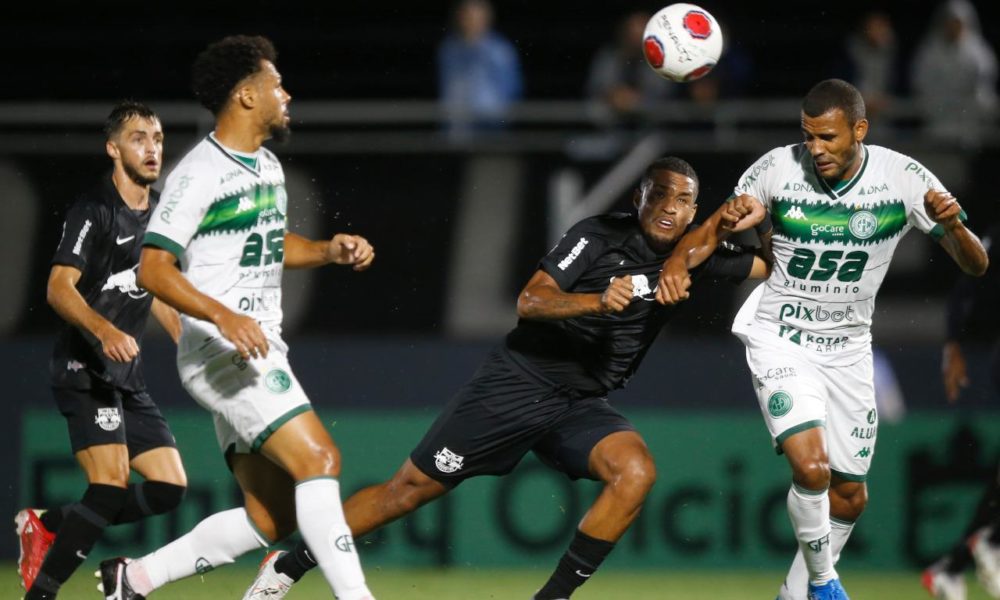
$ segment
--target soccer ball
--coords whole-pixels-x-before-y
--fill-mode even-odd
[[[693,4],[680,3],[667,6],[656,13],[647,23],[643,38],[643,50],[646,61],[655,72],[665,78],[678,82],[694,81],[708,74],[717,63],[722,51],[723,43],[722,31],[714,17],[707,11]]]

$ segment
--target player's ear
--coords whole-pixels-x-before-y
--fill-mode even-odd
[[[112,160],[118,160],[122,157],[116,143],[110,140],[106,140],[106,152]]]
[[[242,108],[251,109],[256,105],[256,98],[254,86],[249,81],[245,81],[235,90],[234,98]]]
[[[642,199],[642,187],[640,186],[634,190],[633,195],[632,202],[635,208],[638,209],[641,207]]]
[[[854,126],[854,134],[856,142],[862,142],[866,136],[868,131],[869,124],[867,119],[863,118],[858,121]]]

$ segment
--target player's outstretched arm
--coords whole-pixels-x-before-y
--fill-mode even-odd
[[[726,202],[699,227],[685,234],[677,244],[665,263],[657,284],[656,299],[662,304],[674,304],[689,297],[688,289],[691,284],[689,270],[707,260],[717,248],[719,243],[732,233],[745,230],[760,223],[766,215],[766,210],[756,198],[748,195],[741,195]]]
[[[69,323],[88,332],[100,341],[105,355],[116,362],[131,362],[139,353],[138,344],[133,337],[123,332],[89,306],[76,287],[83,273],[78,269],[68,265],[57,265],[51,269],[47,287],[47,301],[59,316]]]
[[[318,267],[329,264],[350,265],[356,271],[363,271],[370,267],[375,257],[374,247],[362,236],[341,233],[335,235],[329,240],[310,240],[290,232],[285,234],[284,245],[284,264],[286,268],[294,269]]]
[[[563,291],[552,276],[542,270],[537,270],[519,295],[517,303],[518,316],[522,318],[542,320],[561,320],[585,315],[615,313],[625,310],[633,299],[633,288],[631,276],[613,278],[604,293],[575,293]]]
[[[239,353],[246,359],[267,355],[269,344],[256,320],[248,316],[235,313],[216,300],[198,291],[177,269],[175,256],[169,252],[159,248],[147,246],[142,249],[137,283],[165,303],[179,311],[198,319],[214,323],[226,339],[233,343]]]
[[[944,228],[945,234],[940,238],[939,243],[965,273],[975,276],[982,276],[987,270],[989,263],[988,255],[979,238],[960,221],[961,207],[957,200],[952,194],[931,189],[924,195],[924,208],[930,218]]]

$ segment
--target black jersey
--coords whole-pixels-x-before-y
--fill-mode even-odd
[[[153,299],[151,294],[137,286],[136,277],[145,229],[158,197],[156,192],[150,192],[150,208],[140,211],[129,209],[108,176],[96,188],[81,195],[70,208],[64,224],[63,234],[52,262],[53,265],[67,265],[79,269],[82,273],[76,288],[90,307],[140,344]],[[51,380],[55,387],[90,389],[95,379],[123,389],[137,391],[146,389],[141,367],[141,354],[128,363],[115,362],[105,356],[100,341],[88,332],[66,323],[58,336],[50,365]]]
[[[660,305],[654,297],[661,268],[670,251],[658,254],[647,244],[635,214],[617,213],[585,219],[572,227],[540,263],[539,267],[551,276],[564,292],[585,293],[604,293],[613,277],[632,276],[633,302],[621,313],[590,315],[551,321],[520,319],[516,328],[507,335],[506,344],[513,358],[525,367],[558,383],[585,392],[601,392],[623,387],[634,373],[664,324],[675,314],[677,307]],[[752,266],[753,254],[726,245],[692,272],[692,278],[706,276],[742,281],[748,277]]]
[[[1000,263],[1000,223],[995,223],[981,239],[986,248],[991,266],[983,277],[976,277],[962,274],[948,298],[947,317],[947,332],[949,340],[964,341],[1000,341],[1000,317],[996,308],[1000,302],[1000,275],[997,270]]]

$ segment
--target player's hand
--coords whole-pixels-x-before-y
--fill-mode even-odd
[[[631,274],[623,277],[612,277],[610,284],[601,297],[601,307],[603,313],[618,313],[624,311],[630,304],[633,298],[633,287]]]
[[[951,229],[960,222],[959,217],[962,210],[960,205],[955,197],[950,192],[943,192],[932,189],[927,191],[924,197],[924,207],[927,214],[934,222],[939,224],[947,229]]]
[[[731,201],[726,202],[721,213],[720,227],[725,231],[738,232],[749,229],[761,222],[767,213],[761,202],[754,197],[746,194],[741,194]]]
[[[656,294],[656,299],[660,304],[671,305],[687,299],[690,295],[688,289],[691,284],[691,279],[687,268],[683,260],[671,258],[667,260],[659,276]]]
[[[97,336],[101,343],[103,352],[107,357],[116,362],[126,363],[132,361],[139,353],[139,348],[135,339],[131,336],[118,329],[109,323]]]
[[[258,322],[250,316],[227,311],[214,321],[222,335],[233,344],[244,360],[248,360],[251,358],[266,357],[269,350],[269,344]]]
[[[370,267],[375,257],[374,247],[363,237],[347,234],[336,234],[330,241],[328,251],[332,262],[341,265],[352,265],[355,271],[363,271]]]
[[[951,341],[944,345],[942,357],[942,374],[947,400],[952,404],[958,400],[961,389],[967,387],[969,383],[966,362],[958,342]]]

